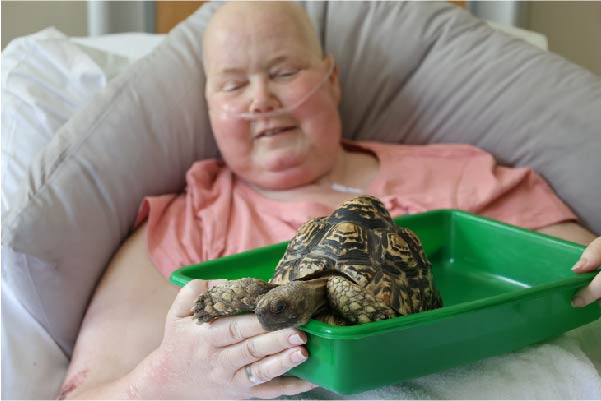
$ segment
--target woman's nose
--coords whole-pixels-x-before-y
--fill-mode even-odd
[[[255,113],[265,113],[273,111],[281,106],[280,102],[275,95],[270,89],[269,84],[266,80],[260,79],[262,80],[258,80],[252,84],[252,97],[250,105],[250,112]]]

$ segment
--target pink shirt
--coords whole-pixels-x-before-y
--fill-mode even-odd
[[[460,209],[526,228],[533,229],[576,218],[542,178],[531,169],[500,167],[489,153],[469,145],[396,145],[371,142],[350,143],[372,151],[380,161],[379,171],[365,192],[380,198],[393,217],[436,209]],[[206,160],[195,163],[186,174],[187,187],[185,193],[145,198],[140,208],[136,226],[148,219],[148,251],[159,271],[167,278],[176,268],[291,239],[299,226],[309,218],[331,214],[332,208],[314,201],[284,202],[266,198],[256,192],[218,160]]]

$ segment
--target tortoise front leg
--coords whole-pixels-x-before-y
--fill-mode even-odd
[[[210,321],[218,317],[233,315],[240,312],[249,311],[254,311],[259,298],[277,285],[268,283],[262,280],[251,278],[245,278],[241,279],[228,281],[223,284],[215,286],[210,289],[205,293],[200,295],[195,302],[193,309],[194,317],[199,324]]]
[[[353,324],[359,324],[396,317],[396,312],[386,304],[376,299],[374,295],[364,290],[365,289],[351,281],[341,276],[333,276],[328,280],[327,287],[328,298],[331,308],[347,320]]]

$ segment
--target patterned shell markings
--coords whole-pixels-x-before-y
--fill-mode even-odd
[[[362,196],[346,202],[330,216],[313,219],[303,224],[289,244],[285,255],[278,265],[270,282],[280,284],[290,281],[309,279],[330,274],[343,274],[393,308],[400,316],[436,308],[442,306],[442,301],[438,292],[433,285],[431,265],[424,253],[419,238],[410,230],[397,227],[386,209],[378,199],[370,196]]]

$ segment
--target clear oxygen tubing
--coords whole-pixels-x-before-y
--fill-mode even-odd
[[[237,119],[250,120],[255,120],[276,117],[281,115],[288,114],[292,111],[297,108],[305,102],[319,90],[329,78],[334,70],[335,66],[333,61],[326,75],[309,91],[291,105],[286,107],[280,108],[270,112],[261,113],[237,112],[230,110],[224,108],[220,110],[210,110],[213,112],[217,112],[220,116]]]

